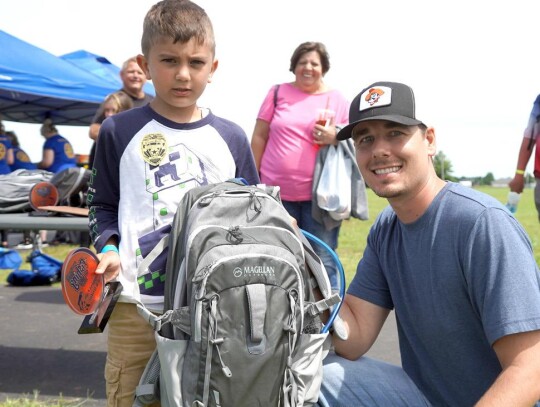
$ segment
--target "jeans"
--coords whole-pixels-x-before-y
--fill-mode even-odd
[[[283,201],[283,205],[290,215],[295,218],[297,223],[300,228],[310,233],[323,241],[333,250],[337,249],[338,243],[338,238],[340,226],[330,230],[326,230],[324,226],[311,217],[312,205],[311,201]],[[321,260],[324,265],[328,275],[332,289],[338,289],[338,269],[335,261],[332,255],[325,248],[318,244],[310,242],[314,250]]]
[[[319,400],[316,405],[320,407],[373,407],[377,406],[386,407],[390,406],[394,407],[409,406],[413,407],[432,406],[401,367],[365,357],[352,361],[340,357],[332,353],[327,356],[324,362],[324,371]]]

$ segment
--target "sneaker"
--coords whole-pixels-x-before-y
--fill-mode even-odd
[[[33,246],[33,244],[31,243],[21,242],[14,248],[19,249],[31,249]]]

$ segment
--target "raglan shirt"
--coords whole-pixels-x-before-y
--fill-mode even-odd
[[[160,312],[163,306],[163,290],[166,256],[166,251],[152,263],[149,270],[142,270],[138,275],[137,268],[141,261],[170,230],[172,220],[181,199],[187,190],[197,186],[220,182],[239,177],[243,178],[250,184],[257,184],[259,180],[249,142],[245,133],[238,125],[216,116],[212,112],[197,122],[181,124],[173,122],[159,115],[148,105],[114,115],[106,119],[101,126],[97,144],[97,155],[89,186],[88,201],[90,208],[90,231],[96,249],[99,253],[109,238],[115,235],[120,236],[119,247],[122,270],[119,277],[123,290],[120,301],[129,302],[142,301],[149,309]]]
[[[380,214],[369,233],[367,245],[348,293],[384,308],[395,309],[403,368],[422,391],[433,405],[469,406],[475,403],[491,385],[502,370],[492,346],[497,339],[507,335],[540,329],[540,278],[529,238],[518,222],[498,201],[473,189],[449,182],[437,196],[425,213],[415,223],[405,224],[398,220],[394,211],[389,206]]]

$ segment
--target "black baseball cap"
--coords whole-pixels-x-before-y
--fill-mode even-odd
[[[337,136],[337,140],[343,140],[351,137],[353,128],[360,122],[371,120],[385,120],[398,123],[405,125],[418,125],[423,123],[415,118],[415,100],[413,90],[408,86],[404,84],[393,82],[376,82],[364,89],[355,97],[350,106],[349,115],[349,124],[340,130]]]

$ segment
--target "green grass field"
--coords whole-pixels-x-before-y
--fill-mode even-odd
[[[386,200],[378,197],[370,190],[368,190],[368,197],[370,216],[369,221],[361,221],[354,219],[343,222],[340,234],[338,253],[345,269],[347,282],[351,280],[355,272],[357,263],[362,255],[366,242],[368,232],[376,217],[387,204]],[[529,235],[533,245],[536,261],[540,261],[540,249],[539,245],[540,235],[540,230],[536,211],[533,200],[533,193],[532,189],[527,189],[522,195],[516,216]],[[0,407],[10,407],[14,406],[23,407],[51,406],[55,407],[84,406],[85,401],[78,401],[74,405],[73,401],[61,400],[51,400],[47,402],[40,400],[40,397],[30,395],[19,399],[0,403]],[[70,250],[76,247],[72,245],[61,245],[42,249],[45,253],[58,259],[64,259]],[[508,189],[504,188],[482,187],[478,189],[505,203]],[[0,280],[5,282],[8,274],[11,270],[0,270]],[[25,260],[30,250],[21,250],[21,255]],[[23,264],[22,268],[31,269],[30,264]]]

